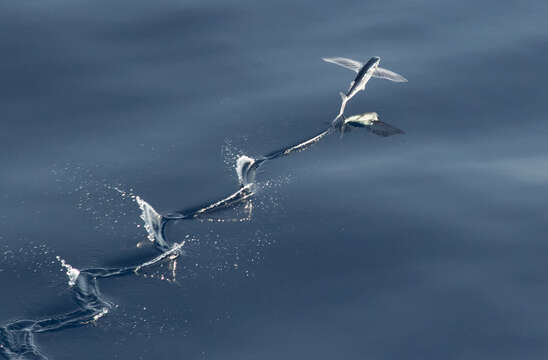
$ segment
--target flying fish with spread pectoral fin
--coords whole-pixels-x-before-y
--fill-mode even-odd
[[[371,58],[364,64],[358,61],[341,57],[327,58],[323,58],[324,61],[338,65],[356,72],[357,74],[356,78],[352,82],[346,94],[340,93],[342,100],[340,111],[337,118],[343,115],[346,104],[350,99],[360,91],[364,90],[368,81],[373,77],[386,79],[396,82],[407,82],[407,79],[396,73],[378,66],[380,61],[380,57],[375,56]]]
[[[386,137],[399,134],[404,134],[404,131],[390,125],[379,120],[378,114],[375,112],[370,112],[361,114],[358,115],[354,115],[344,119],[343,122],[340,122],[339,129],[342,133],[348,130],[347,126],[365,128],[372,133],[379,136]]]

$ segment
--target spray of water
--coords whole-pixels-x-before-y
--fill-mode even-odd
[[[98,288],[98,281],[102,279],[137,274],[147,268],[165,261],[169,261],[173,281],[175,280],[178,260],[184,253],[185,241],[178,242],[167,239],[165,233],[166,224],[174,220],[188,220],[197,219],[213,221],[212,213],[243,204],[247,215],[237,221],[245,221],[250,219],[253,207],[252,199],[257,190],[256,181],[257,169],[269,162],[308,149],[329,134],[344,131],[344,126],[350,126],[366,128],[376,135],[387,136],[403,132],[378,121],[377,117],[366,116],[362,115],[343,120],[338,116],[329,128],[317,135],[296,144],[279,149],[256,159],[243,155],[237,156],[235,167],[239,185],[237,190],[223,198],[196,209],[189,209],[163,214],[158,213],[152,206],[140,197],[113,187],[124,197],[129,197],[135,201],[141,210],[140,217],[144,224],[148,240],[160,254],[138,265],[107,268],[77,268],[69,264],[59,256],[56,257],[65,273],[77,307],[71,312],[49,316],[33,320],[17,320],[0,327],[0,354],[7,359],[46,359],[45,355],[39,350],[34,340],[35,334],[98,322],[103,317],[113,310],[114,305],[104,298]]]

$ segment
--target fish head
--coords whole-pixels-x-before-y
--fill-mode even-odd
[[[370,123],[379,120],[378,113],[374,112],[368,112],[358,115],[356,115],[357,121]]]
[[[369,112],[371,113],[365,113],[370,117],[371,121],[379,121],[379,118],[378,113],[374,112]]]
[[[378,66],[380,61],[380,57],[376,56],[372,56],[364,66],[364,68],[368,70],[373,69],[374,69]]]

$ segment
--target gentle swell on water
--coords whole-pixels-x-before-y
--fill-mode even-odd
[[[34,334],[94,323],[107,314],[113,309],[113,305],[103,297],[98,287],[98,280],[114,277],[135,274],[143,269],[166,260],[170,261],[174,279],[178,259],[184,252],[185,241],[179,242],[170,241],[165,236],[165,225],[174,220],[206,219],[212,213],[244,203],[247,211],[247,217],[238,221],[249,220],[253,206],[251,200],[257,189],[255,179],[258,168],[266,162],[308,149],[327,135],[343,130],[336,126],[335,120],[332,126],[319,134],[298,144],[282,148],[256,159],[243,155],[237,158],[235,167],[240,187],[236,191],[222,199],[210,203],[197,209],[190,209],[161,214],[139,196],[132,196],[133,200],[138,204],[148,239],[159,252],[159,255],[138,265],[122,267],[79,269],[69,264],[57,255],[57,259],[65,270],[77,308],[71,312],[49,316],[35,320],[18,320],[0,327],[0,354],[7,359],[47,359],[45,355],[39,350],[34,340]],[[125,192],[115,188],[122,196],[126,196]]]

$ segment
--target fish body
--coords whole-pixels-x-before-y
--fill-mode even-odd
[[[343,132],[347,129],[347,126],[365,128],[372,133],[379,136],[386,137],[390,136],[404,133],[405,132],[389,124],[383,122],[379,120],[378,114],[375,112],[363,113],[365,114],[354,115],[344,119],[341,123],[340,127],[340,131]]]
[[[407,82],[407,79],[396,73],[386,69],[379,67],[380,57],[375,56],[372,57],[364,64],[358,61],[346,58],[339,57],[333,58],[323,58],[324,61],[338,65],[356,72],[357,74],[355,78],[352,82],[346,94],[340,93],[342,101],[339,113],[335,121],[343,115],[347,102],[359,92],[365,89],[366,85],[371,78],[374,77],[387,79],[396,82]]]
[[[347,101],[355,95],[360,91],[364,90],[368,81],[370,80],[379,64],[380,58],[376,56],[370,59],[359,71],[356,77],[352,82],[349,89],[345,95],[348,100]]]

